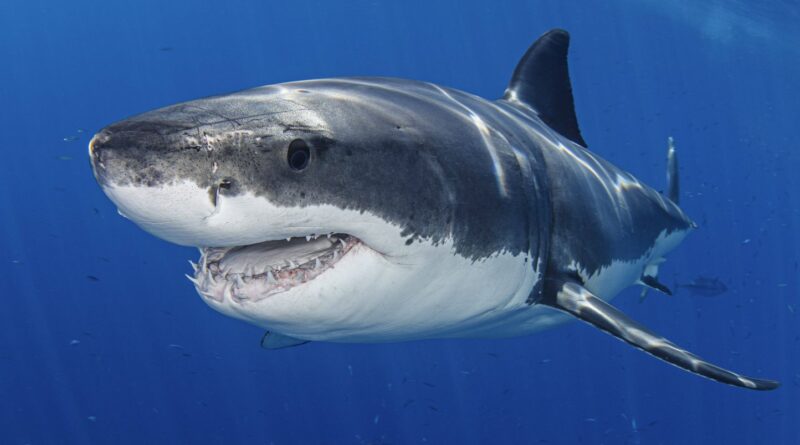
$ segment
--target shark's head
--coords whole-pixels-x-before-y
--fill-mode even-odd
[[[152,234],[172,242],[201,248],[202,255],[192,278],[205,301],[219,311],[299,338],[344,340],[399,339],[448,334],[449,328],[481,315],[532,284],[531,266],[520,259],[527,255],[528,234],[518,220],[521,207],[513,202],[517,195],[500,199],[491,156],[458,159],[459,140],[480,141],[480,135],[466,134],[455,125],[440,125],[449,110],[412,94],[392,95],[390,87],[343,80],[302,82],[272,86],[170,106],[118,122],[100,131],[90,143],[89,151],[96,178],[121,213]],[[488,292],[469,292],[487,280],[498,282]]]

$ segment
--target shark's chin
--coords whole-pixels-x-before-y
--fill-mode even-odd
[[[300,287],[331,271],[342,258],[354,251],[368,248],[360,239],[348,234],[331,233],[323,235],[314,234],[303,237],[292,237],[280,240],[270,240],[248,245],[231,247],[200,247],[201,255],[199,264],[191,263],[195,271],[194,277],[189,277],[201,295],[217,302],[229,301],[234,303],[257,302],[278,294]]]

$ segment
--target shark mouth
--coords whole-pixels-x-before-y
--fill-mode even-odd
[[[215,247],[200,248],[201,256],[199,265],[190,261],[195,272],[193,277],[187,276],[194,284],[198,292],[205,297],[221,303],[226,299],[238,303],[260,301],[272,295],[285,292],[315,279],[332,268],[355,247],[363,244],[358,238],[345,234],[331,233],[326,235],[310,235],[303,237],[293,237],[282,240],[272,240],[250,245],[223,248]]]

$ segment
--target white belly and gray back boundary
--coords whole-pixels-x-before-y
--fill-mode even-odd
[[[283,83],[172,105],[117,122],[99,131],[88,145],[95,178],[122,215],[154,235],[171,242],[200,248],[200,258],[188,276],[205,302],[215,310],[265,328],[262,346],[273,349],[317,341],[342,342],[384,342],[431,338],[525,336],[575,317],[671,364],[713,380],[759,391],[778,387],[775,381],[751,378],[718,367],[682,349],[633,320],[607,302],[624,288],[637,284],[669,293],[658,280],[658,266],[695,226],[678,206],[677,158],[670,148],[666,197],[589,151],[577,125],[567,63],[569,34],[555,29],[541,36],[522,57],[503,96],[495,101],[425,82],[390,78],[337,78]]]

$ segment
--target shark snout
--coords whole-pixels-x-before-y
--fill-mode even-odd
[[[96,179],[101,186],[105,186],[106,184],[105,164],[103,162],[105,148],[105,144],[110,140],[110,135],[107,131],[103,130],[94,135],[94,136],[90,141],[88,147],[88,153],[93,172]]]
[[[104,187],[111,185],[133,185],[154,186],[177,179],[183,173],[191,173],[191,166],[198,160],[192,157],[195,151],[181,150],[180,137],[176,132],[179,126],[170,122],[126,120],[108,126],[96,133],[89,143],[88,152],[96,180]],[[180,172],[175,166],[182,163]]]

